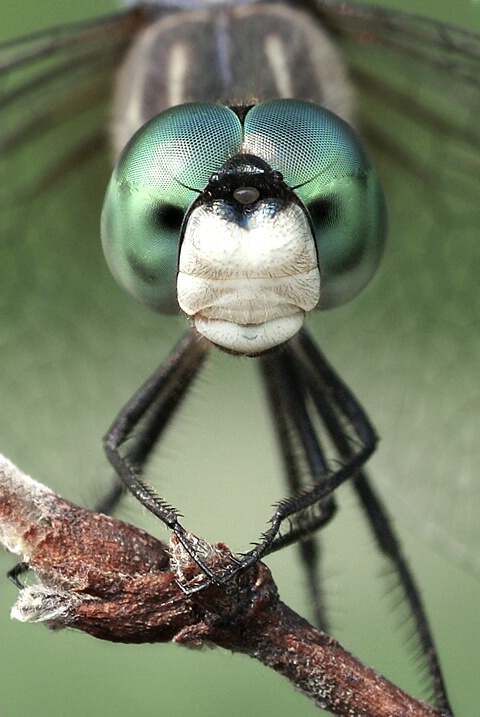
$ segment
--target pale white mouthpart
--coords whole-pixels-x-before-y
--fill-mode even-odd
[[[193,321],[198,331],[215,344],[235,352],[250,354],[262,352],[281,344],[296,334],[302,325],[305,313],[314,309],[318,305],[320,297],[320,275],[314,237],[303,209],[295,204],[277,205],[270,201],[260,202],[256,208],[242,216],[241,225],[224,203],[219,201],[196,208],[188,219],[180,252],[177,282],[177,296],[180,307]]]
[[[257,325],[243,325],[225,321],[203,319],[200,317],[195,319],[195,326],[199,332],[214,344],[246,355],[260,353],[285,342],[297,333],[303,325],[304,317],[304,312],[299,312],[294,316],[273,320]]]

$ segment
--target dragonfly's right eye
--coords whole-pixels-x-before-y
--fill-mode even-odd
[[[162,313],[175,313],[179,311],[176,291],[178,245],[183,217],[190,204],[204,188],[213,173],[231,156],[239,151],[243,137],[241,124],[236,114],[226,106],[196,103],[171,108],[144,125],[132,138],[122,153],[112,175],[106,194],[102,215],[102,244],[109,268],[124,290],[145,306]]]

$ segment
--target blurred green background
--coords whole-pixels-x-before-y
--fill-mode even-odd
[[[76,250],[85,262],[82,269],[69,266],[69,242],[41,235],[46,245],[35,271],[46,277],[52,295],[29,313],[28,282],[23,286],[19,275],[24,339],[15,364],[16,375],[2,382],[0,449],[27,471],[68,497],[90,506],[109,477],[99,440],[120,406],[166,353],[184,327],[183,321],[156,319],[130,303],[107,277],[98,244],[92,256],[88,242]],[[276,675],[247,658],[218,650],[190,651],[173,646],[127,646],[107,644],[74,632],[48,633],[45,628],[11,622],[8,614],[17,590],[5,580],[0,582],[0,717],[16,717],[33,711],[40,717],[99,715],[105,717],[173,715],[209,716],[258,714],[299,717],[318,714],[318,710]],[[236,359],[236,371],[231,371],[233,358],[214,356],[210,372],[196,384],[195,395],[171,431],[161,466],[162,489],[169,500],[178,503],[188,518],[187,525],[208,539],[226,539],[237,547],[258,536],[268,514],[268,507],[281,493],[277,483],[262,478],[278,474],[272,457],[276,445],[268,432],[261,433],[251,417],[265,414],[250,362]],[[344,495],[345,508],[328,533],[327,594],[331,607],[332,632],[349,649],[406,689],[423,694],[406,633],[400,629],[402,609],[393,609],[387,583],[381,581],[382,564],[374,559],[370,540]],[[480,715],[480,583],[425,544],[399,519],[399,530],[420,581],[457,717]],[[114,8],[105,0],[20,2],[0,11],[2,36],[14,37],[51,24],[90,17]],[[53,199],[45,210],[51,225],[61,234],[65,210],[90,240],[98,231],[98,206],[107,175],[101,167],[88,187],[87,204],[78,205],[76,186],[71,186],[68,209]],[[480,6],[470,1],[407,0],[377,3],[442,18],[480,31]],[[286,602],[307,616],[308,611],[294,549],[268,559]],[[106,324],[93,325],[89,320],[97,308],[90,298],[96,291],[104,300],[102,311],[113,318],[101,344],[94,341]],[[83,296],[81,309],[72,325],[68,300],[59,301],[53,314],[49,303],[65,285],[73,296]],[[163,537],[166,533],[130,502],[121,515]],[[45,312],[52,324],[48,346],[42,336],[36,311]],[[11,338],[18,339],[13,322],[0,347],[6,353]],[[15,562],[10,556],[1,555],[0,569],[4,572]],[[235,422],[230,432],[225,429],[233,415]]]

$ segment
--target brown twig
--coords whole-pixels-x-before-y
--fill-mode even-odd
[[[169,548],[143,531],[121,521],[77,507],[22,473],[6,459],[0,459],[0,540],[8,550],[19,555],[35,573],[36,583],[21,589],[11,615],[25,622],[44,622],[51,628],[73,627],[105,640],[132,643],[172,641],[187,645],[212,644],[250,655],[283,675],[320,707],[340,717],[442,717],[441,711],[412,698],[347,652],[334,639],[315,629],[279,600],[277,589],[268,568],[262,562],[238,574],[224,586],[205,585],[197,592],[185,592],[185,586],[198,586],[205,579],[174,536]],[[222,543],[213,546],[198,539],[212,567],[228,566],[231,553]]]

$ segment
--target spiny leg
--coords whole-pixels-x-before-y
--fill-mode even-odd
[[[435,645],[418,586],[404,555],[397,536],[393,529],[390,517],[383,503],[379,498],[372,486],[368,475],[362,471],[357,476],[353,485],[367,518],[370,527],[380,550],[391,562],[397,575],[416,628],[415,634],[424,657],[434,696],[436,705],[448,714],[453,715],[452,709],[449,702]]]
[[[261,357],[261,369],[270,405],[272,418],[283,460],[287,483],[291,496],[306,488],[305,478],[309,484],[321,481],[328,473],[322,447],[318,440],[306,408],[304,397],[298,389],[294,367],[287,353],[282,350]],[[296,522],[297,528],[302,533],[298,540],[300,557],[306,573],[308,590],[316,624],[323,630],[327,630],[327,620],[320,571],[320,548],[318,539],[314,538],[302,524],[302,515]],[[330,497],[319,504],[319,511],[317,528],[329,521],[335,512],[334,498]]]
[[[277,503],[269,525],[254,548],[242,556],[242,567],[247,567],[268,554],[312,533],[326,522],[322,510],[336,489],[346,481],[352,478],[368,459],[375,449],[377,440],[374,430],[360,404],[319,352],[312,363],[306,350],[309,340],[305,331],[300,331],[298,335],[287,343],[283,349],[294,369],[289,371],[294,378],[295,387],[305,405],[312,405],[314,421],[309,408],[307,412],[310,424],[309,432],[315,433],[318,422],[322,422],[326,443],[333,443],[322,417],[322,405],[315,404],[310,393],[310,384],[319,384],[325,392],[324,400],[328,402],[338,416],[347,440],[351,447],[351,455],[344,461],[338,461],[338,451],[333,460],[329,458],[329,470],[327,475],[320,474],[320,481],[304,488],[301,492],[286,498]],[[306,425],[300,423],[297,428],[299,439],[303,435]],[[286,520],[289,524],[282,534],[282,526]],[[319,473],[313,470],[313,475],[318,478]],[[280,361],[280,353],[273,361]]]
[[[165,361],[134,395],[119,413],[104,439],[104,447],[110,462],[116,471],[116,483],[111,491],[101,502],[97,509],[106,512],[113,509],[126,490],[130,491],[142,504],[167,523],[159,513],[165,510],[168,515],[175,514],[175,510],[169,508],[140,477],[150,456],[162,433],[185,397],[207,354],[209,344],[193,330],[185,334]],[[128,442],[131,444],[123,456],[119,449]]]
[[[124,459],[139,477],[142,474],[154,448],[160,439],[162,433],[183,401],[204,360],[208,346],[202,341],[198,341],[199,336],[193,330],[184,335],[165,361],[135,394],[117,417],[108,435],[115,431],[119,421],[128,421],[120,444],[129,441],[130,447],[125,453]],[[110,490],[99,502],[95,508],[97,512],[109,514],[115,509],[127,490],[127,486],[116,473]]]
[[[436,650],[426,614],[417,584],[404,556],[398,539],[392,527],[392,521],[385,507],[373,488],[366,472],[362,470],[356,473],[352,484],[367,518],[368,524],[381,551],[392,564],[401,586],[416,627],[416,635],[424,657],[437,706],[452,715]],[[336,413],[325,399],[325,393],[320,384],[313,382],[310,386],[311,395],[316,405],[322,407],[322,418],[339,453],[343,460],[348,460],[352,452],[352,446],[348,439]],[[317,361],[320,353],[318,349],[308,336],[304,335],[302,339],[306,351],[312,361]]]
[[[192,559],[200,568],[207,579],[202,587],[208,586],[208,580],[217,584],[225,582],[243,566],[232,557],[232,569],[219,575],[208,566],[199,547],[200,542],[186,530],[180,522],[178,511],[157,494],[155,490],[142,479],[140,472],[144,467],[154,447],[201,366],[211,344],[192,329],[184,336],[164,363],[136,393],[118,415],[104,439],[105,452],[119,479],[130,493],[147,509],[175,533],[180,542]],[[134,446],[122,456],[121,449],[129,441]],[[184,588],[188,593],[188,586]]]

